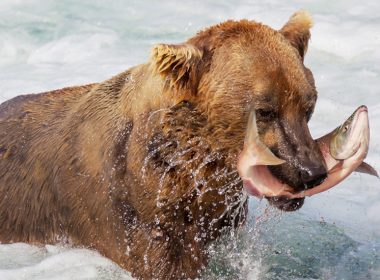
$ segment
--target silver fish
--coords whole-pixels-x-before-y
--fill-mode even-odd
[[[328,177],[323,183],[313,188],[294,194],[283,194],[290,198],[298,198],[312,195],[323,192],[335,186],[343,180],[354,171],[365,173],[379,177],[377,171],[367,163],[363,162],[366,156],[368,151],[370,135],[369,134],[369,129],[368,110],[366,106],[360,106],[346,121],[344,124],[322,137],[316,140],[324,157],[328,171]]]

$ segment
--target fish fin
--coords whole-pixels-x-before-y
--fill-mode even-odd
[[[248,123],[245,139],[245,144],[250,150],[254,151],[255,157],[256,157],[255,162],[256,165],[279,165],[285,162],[285,161],[275,156],[267,146],[260,141],[258,132],[256,120],[256,115],[254,109],[250,113]]]
[[[244,144],[255,143],[258,141],[259,141],[259,137],[256,120],[256,115],[254,110],[252,110],[249,115],[248,123],[246,133]]]
[[[285,160],[283,160],[274,155],[270,149],[262,144],[264,147],[262,148],[257,156],[256,164],[259,165],[279,165],[285,163]]]
[[[379,178],[378,172],[370,165],[363,161],[357,168],[357,169],[353,171],[357,172],[364,173],[375,176]]]

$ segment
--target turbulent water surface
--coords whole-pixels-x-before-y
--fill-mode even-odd
[[[316,110],[310,124],[311,132],[316,138],[326,133],[345,120],[356,107],[362,104],[368,104],[371,130],[371,142],[368,160],[375,168],[380,169],[380,16],[380,2],[376,0],[358,1],[282,1],[278,0],[262,1],[244,1],[222,0],[194,1],[48,0],[0,0],[0,102],[23,93],[41,92],[66,86],[103,80],[133,65],[144,62],[149,56],[149,51],[154,43],[181,42],[202,28],[229,19],[249,18],[264,22],[278,29],[296,9],[304,8],[312,12],[315,22],[306,63],[314,72],[319,94]],[[307,199],[303,208],[295,213],[283,213],[267,208],[265,201],[250,200],[250,224],[237,236],[227,236],[210,249],[212,259],[201,278],[206,279],[380,279],[380,183],[376,178],[365,175],[353,174],[338,187],[325,193]],[[0,279],[131,279],[129,274],[95,252],[87,250],[48,245],[42,248],[23,244],[0,245]]]

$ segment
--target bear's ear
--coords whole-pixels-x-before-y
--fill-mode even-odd
[[[294,48],[295,47],[297,49],[303,61],[307,50],[310,37],[310,29],[313,25],[313,22],[311,16],[308,12],[304,10],[300,10],[291,16],[287,23],[282,27],[280,31],[284,37],[288,39]]]
[[[189,44],[171,45],[163,44],[159,44],[153,47],[151,55],[155,67],[155,71],[168,79],[170,86],[174,86],[178,88],[194,85],[197,81],[197,67],[202,58],[203,52],[194,46]]]

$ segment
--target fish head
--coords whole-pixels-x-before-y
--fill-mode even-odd
[[[369,145],[369,129],[368,110],[366,106],[362,105],[363,106],[358,107],[355,111],[342,125],[338,127],[332,132],[332,136],[330,142],[330,153],[332,157],[338,160],[343,160],[348,158],[355,154],[361,145]]]

